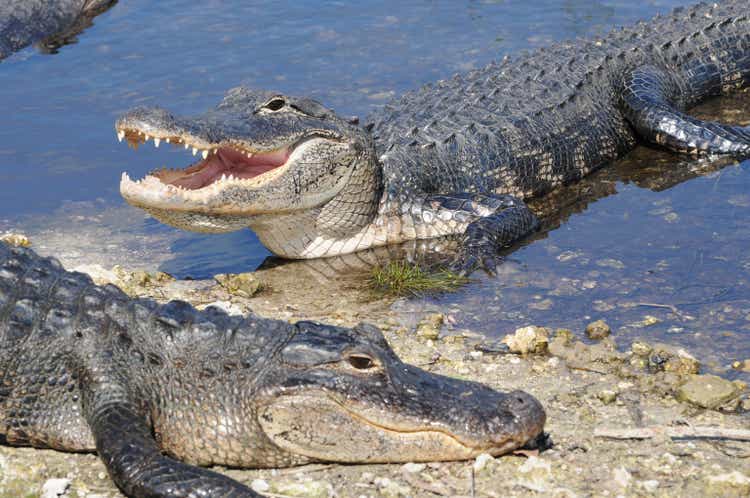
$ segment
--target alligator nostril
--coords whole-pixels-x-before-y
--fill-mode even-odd
[[[520,404],[523,405],[525,402],[524,398],[520,397],[516,397],[516,401]]]

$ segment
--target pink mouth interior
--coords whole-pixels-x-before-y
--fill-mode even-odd
[[[284,148],[272,152],[255,154],[250,157],[243,153],[229,147],[222,147],[205,159],[183,170],[164,170],[153,174],[163,182],[191,190],[199,189],[210,185],[218,180],[224,175],[242,179],[250,179],[282,166],[286,163],[291,153],[290,148]]]

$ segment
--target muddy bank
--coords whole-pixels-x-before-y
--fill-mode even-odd
[[[584,332],[537,328],[519,334],[535,343],[525,356],[507,352],[518,347],[518,341],[490,341],[471,330],[455,328],[449,313],[417,316],[396,311],[388,300],[376,299],[361,289],[342,293],[332,300],[314,279],[301,279],[291,265],[257,272],[261,290],[252,296],[217,281],[176,281],[163,274],[96,267],[85,268],[101,281],[112,280],[133,294],[148,295],[163,300],[178,297],[202,306],[213,302],[240,313],[252,309],[263,315],[292,321],[312,318],[349,326],[365,320],[381,326],[396,352],[406,361],[434,372],[479,381],[500,389],[523,389],[537,396],[546,408],[553,447],[537,455],[531,453],[494,458],[482,457],[470,462],[394,465],[318,465],[282,470],[219,470],[272,496],[354,497],[513,496],[747,496],[750,491],[750,443],[729,440],[677,439],[661,436],[640,440],[614,440],[595,436],[597,429],[704,426],[722,429],[750,429],[749,403],[746,387],[741,381],[730,382],[732,395],[705,409],[685,392],[691,381],[706,386],[706,378],[695,374],[700,367],[690,353],[669,346],[642,343],[616,345],[617,338],[602,332],[602,323],[592,327],[600,340],[583,339]],[[96,455],[74,455],[45,450],[0,447],[0,498],[41,496],[44,484],[49,492],[65,490],[63,496],[98,498],[119,496]]]

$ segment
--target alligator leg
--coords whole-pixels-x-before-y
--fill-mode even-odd
[[[128,497],[171,498],[257,498],[261,496],[248,488],[226,477],[211,471],[182,463],[162,455],[151,433],[147,418],[129,401],[125,389],[110,380],[92,381],[89,375],[84,375],[81,384],[85,413],[95,439],[97,451],[104,462],[112,479]]]
[[[626,116],[640,136],[652,142],[678,152],[693,154],[724,154],[736,156],[750,156],[750,127],[735,126],[700,120],[681,112],[676,104],[684,99],[684,95],[697,92],[713,94],[719,93],[720,79],[718,71],[701,77],[693,76],[701,82],[693,84],[689,79],[681,84],[670,74],[654,66],[645,66],[634,69],[626,78],[622,96],[622,103]]]
[[[454,195],[438,195],[427,197],[426,202],[442,219],[447,212],[457,221],[464,219],[471,220],[463,233],[459,251],[449,266],[455,272],[467,275],[480,268],[493,275],[499,258],[498,250],[515,242],[532,232],[538,227],[538,221],[523,201],[511,195],[499,194],[456,194]]]

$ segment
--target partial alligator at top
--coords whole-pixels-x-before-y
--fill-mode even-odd
[[[578,179],[628,152],[641,140],[688,154],[724,154],[742,157],[750,155],[750,128],[701,121],[683,112],[704,99],[740,89],[750,83],[750,21],[747,0],[732,0],[673,11],[670,15],[613,32],[601,39],[561,43],[555,47],[490,65],[411,92],[372,115],[365,126],[339,116],[313,100],[242,88],[231,89],[218,107],[198,117],[177,117],[160,108],[137,108],[116,121],[117,135],[135,145],[150,140],[184,145],[204,159],[185,169],[156,171],[137,183],[123,173],[121,193],[129,203],[142,208],[163,222],[185,229],[208,232],[230,231],[249,226],[273,253],[288,258],[313,258],[349,253],[370,247],[460,233],[463,242],[452,266],[468,273],[478,267],[495,269],[497,249],[524,237],[538,226],[535,218],[523,201]]]
[[[501,393],[481,384],[439,376],[400,362],[376,327],[363,324],[351,329],[308,322],[289,323],[252,316],[230,316],[214,307],[199,311],[184,302],[174,301],[161,305],[149,300],[132,300],[115,286],[96,287],[87,275],[65,271],[56,260],[42,258],[29,249],[12,248],[0,241],[0,442],[70,451],[98,451],[115,483],[130,497],[246,497],[259,496],[237,482],[194,465],[221,465],[235,467],[280,467],[318,461],[347,462],[396,462],[468,459],[484,453],[499,455],[524,445],[542,434],[546,414],[537,400],[524,392]]]
[[[3,0],[0,4],[0,59],[7,57],[16,51],[36,42],[40,42],[47,49],[53,49],[70,42],[74,37],[92,24],[93,18],[107,10],[117,2],[117,0]]]

